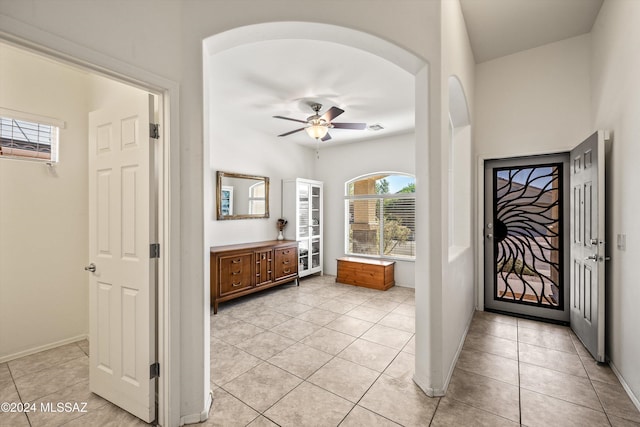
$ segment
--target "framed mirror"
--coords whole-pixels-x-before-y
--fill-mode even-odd
[[[269,218],[269,178],[267,177],[233,173],[217,171],[216,175],[217,179],[216,203],[217,209],[217,220],[260,218]]]

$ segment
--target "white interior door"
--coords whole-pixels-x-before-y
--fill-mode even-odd
[[[571,273],[570,284],[571,288],[570,315],[571,327],[595,359],[601,362],[605,362],[605,318],[604,314],[605,302],[605,184],[604,180],[605,150],[605,133],[599,130],[570,152],[571,171],[570,175],[571,197]]]
[[[145,95],[123,100],[118,104],[89,114],[89,172],[90,258],[93,271],[90,276],[90,387],[92,391],[147,422],[155,419],[155,379],[150,379],[150,367],[155,361],[155,265],[150,258],[150,244],[155,235],[155,213],[152,208],[154,196],[152,174],[153,145],[149,137],[149,123],[154,111],[152,97]]]

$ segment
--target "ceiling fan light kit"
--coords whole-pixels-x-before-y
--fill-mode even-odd
[[[280,137],[286,136],[304,130],[312,138],[318,141],[327,141],[331,139],[331,136],[328,132],[330,128],[342,129],[363,130],[367,127],[366,123],[331,123],[332,120],[345,111],[335,106],[331,108],[321,116],[319,113],[322,107],[321,104],[315,103],[310,105],[315,114],[308,117],[305,121],[282,116],[272,116],[276,118],[293,121],[306,124],[306,126],[278,135]]]

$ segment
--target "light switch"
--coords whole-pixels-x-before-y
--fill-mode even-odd
[[[625,251],[626,249],[626,234],[617,234],[617,246],[618,250]]]

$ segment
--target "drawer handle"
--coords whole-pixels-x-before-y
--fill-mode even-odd
[[[290,263],[290,260],[287,260],[283,261],[283,264],[286,265]]]
[[[232,283],[233,288],[234,287],[237,287],[242,285],[242,281],[241,281],[237,283]]]
[[[232,263],[235,264],[239,264],[241,261],[241,259],[235,259],[237,260],[232,260]]]
[[[232,272],[232,275],[237,275],[241,273],[241,271],[236,271],[238,272]]]
[[[284,273],[287,274],[291,272],[291,270],[290,269],[286,269],[285,271],[284,269]]]
[[[283,251],[283,254],[290,254],[291,251],[289,250],[285,251]]]

